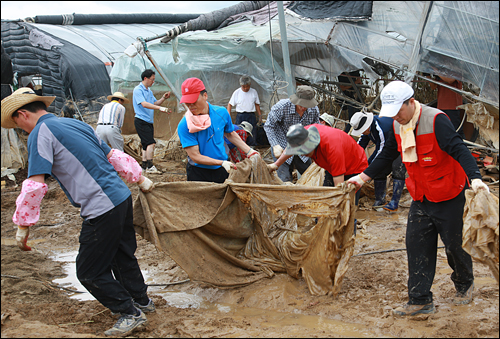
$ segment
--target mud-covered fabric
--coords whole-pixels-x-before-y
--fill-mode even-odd
[[[229,178],[225,183],[184,182],[158,183],[150,194],[139,193],[134,206],[134,224],[139,234],[156,245],[157,249],[165,251],[186,271],[192,280],[204,282],[222,288],[243,286],[264,278],[273,276],[275,272],[285,272],[294,277],[302,276],[308,284],[310,292],[315,295],[334,294],[338,293],[354,247],[354,187],[343,184],[336,187],[322,187],[324,171],[313,163],[296,185],[283,184],[275,174],[271,175],[261,157],[252,157],[237,164],[238,170],[231,170]]]

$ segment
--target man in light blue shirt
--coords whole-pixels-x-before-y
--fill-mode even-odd
[[[154,137],[154,129],[153,125],[154,121],[154,110],[159,110],[165,113],[170,113],[169,109],[161,106],[164,101],[170,97],[171,91],[167,92],[157,101],[150,88],[155,81],[155,72],[150,69],[146,69],[141,75],[142,82],[134,88],[133,95],[133,104],[135,115],[134,123],[137,133],[141,139],[142,149],[142,168],[146,170],[146,173],[151,173],[156,174],[160,173],[153,164],[154,148],[156,143]]]

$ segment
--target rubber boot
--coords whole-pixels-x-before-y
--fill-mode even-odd
[[[374,183],[375,197],[375,201],[373,205],[373,207],[381,207],[386,203],[385,199],[386,195],[386,189],[387,181],[385,180],[375,180]]]
[[[393,179],[393,193],[391,201],[386,205],[382,208],[385,210],[392,212],[396,212],[398,209],[399,201],[406,181],[397,179]]]

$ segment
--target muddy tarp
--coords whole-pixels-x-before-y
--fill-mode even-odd
[[[222,288],[244,286],[266,277],[272,277],[275,272],[285,272],[294,277],[304,277],[312,295],[338,294],[354,247],[354,187],[343,184],[334,188],[283,184],[276,175],[270,175],[262,159],[254,157],[237,164],[238,170],[232,171],[228,180],[222,184],[195,182],[158,183],[153,191],[147,195],[140,192],[134,203],[134,224],[138,233],[164,251],[184,269],[192,280],[204,282]],[[319,183],[318,179],[311,180],[309,176],[323,176],[324,171],[314,164],[301,177],[302,182]]]
[[[491,193],[481,190],[476,194],[473,190],[466,190],[466,202],[463,217],[464,222],[463,233],[462,246],[466,252],[470,254],[473,258],[489,266],[497,282],[499,281],[499,199]]]

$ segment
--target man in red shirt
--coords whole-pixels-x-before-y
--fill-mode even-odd
[[[300,124],[291,125],[286,135],[287,141],[287,146],[285,150],[275,163],[268,165],[269,171],[274,171],[289,158],[294,155],[304,155],[312,159],[319,166],[323,168],[331,174],[333,178],[333,185],[335,186],[342,182],[363,172],[369,166],[364,149],[350,136],[344,131],[319,124],[313,124],[305,127]],[[357,207],[360,194],[358,189],[355,202]]]
[[[437,108],[447,114],[461,138],[464,139],[463,125],[459,130],[457,130],[461,123],[461,117],[460,110],[456,107],[463,104],[463,99],[460,93],[458,93],[446,87],[442,86],[432,83],[430,83],[431,90],[438,89],[437,96]],[[462,83],[459,81],[453,78],[442,76],[436,76],[439,81],[445,84],[458,89],[462,91]]]

